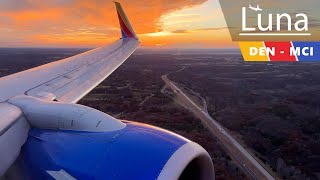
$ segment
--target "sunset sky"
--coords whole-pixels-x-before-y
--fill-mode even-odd
[[[40,0],[0,0],[0,47],[96,47],[104,45],[115,40],[120,37],[120,32],[115,9],[113,2],[108,0],[50,0],[46,1]],[[218,48],[235,47],[236,44],[231,42],[231,40],[218,0],[141,0],[137,1],[127,0],[120,0],[124,9],[141,41],[143,47],[170,47],[193,48]]]

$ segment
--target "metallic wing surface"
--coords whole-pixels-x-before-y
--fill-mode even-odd
[[[209,154],[201,146],[174,133],[155,127],[143,124],[120,120],[97,110],[76,103],[118,68],[138,47],[140,43],[123,9],[119,3],[115,2],[122,38],[107,46],[99,48],[68,58],[5,77],[0,79],[0,179],[23,179],[132,179],[154,179],[165,180],[190,179],[209,180],[214,179],[214,170],[212,161]],[[20,177],[16,176],[21,173]]]
[[[48,98],[49,94],[59,102],[74,103],[78,101],[100,83],[121,65],[138,47],[140,43],[131,26],[120,4],[116,3],[117,10],[119,18],[122,35],[122,38],[115,42],[107,46],[99,48],[62,60],[41,66],[9,76],[0,79],[0,102],[5,101],[14,96],[23,94],[36,97]]]

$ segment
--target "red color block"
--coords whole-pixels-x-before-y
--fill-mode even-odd
[[[274,56],[270,54],[268,55],[270,59],[270,61],[279,62],[296,62],[297,60],[295,56],[290,56],[290,48],[292,47],[291,42],[265,42],[265,46],[268,48],[275,48],[275,54]]]

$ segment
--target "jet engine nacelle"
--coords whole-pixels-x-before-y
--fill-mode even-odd
[[[214,170],[212,161],[210,155],[199,145],[174,133],[149,125],[127,121],[121,121],[99,111],[85,106],[74,104],[67,104],[56,102],[42,100],[27,96],[19,96],[10,99],[8,102],[12,104],[10,107],[16,110],[18,114],[14,117],[25,117],[25,122],[28,128],[28,121],[32,129],[27,128],[28,138],[25,143],[25,139],[21,139],[17,149],[21,148],[21,143],[24,143],[19,160],[23,160],[19,164],[26,174],[22,175],[27,179],[61,179],[61,177],[68,177],[76,179],[150,179],[169,180],[186,179],[209,180],[214,179]],[[10,169],[6,176],[10,178]]]

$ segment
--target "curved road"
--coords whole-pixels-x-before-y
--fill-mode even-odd
[[[189,109],[191,111],[199,118],[200,118],[202,122],[221,142],[226,148],[229,152],[238,162],[251,178],[257,180],[274,180],[274,178],[266,171],[264,167],[263,168],[249,152],[244,148],[226,131],[225,131],[224,127],[214,120],[211,116],[198,106],[185,94],[170,80],[167,77],[167,75],[163,75],[162,78],[165,82],[173,91],[176,95]]]

